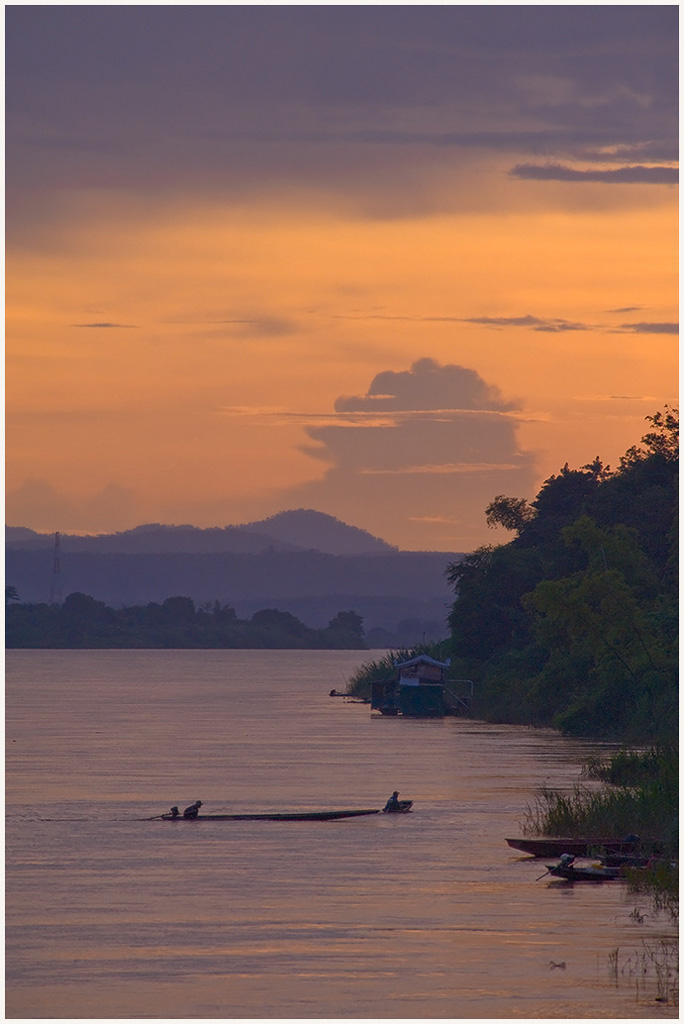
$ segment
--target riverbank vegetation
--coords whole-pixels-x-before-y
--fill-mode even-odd
[[[450,614],[451,652],[456,674],[475,680],[474,715],[488,720],[556,727],[565,734],[600,737],[641,744],[673,742],[678,729],[677,682],[678,599],[677,591],[678,411],[667,409],[648,418],[651,430],[623,456],[616,472],[597,460],[575,471],[567,466],[546,481],[533,501],[498,495],[487,509],[488,523],[509,529],[517,536],[506,545],[481,547],[447,569],[447,575],[457,594]]]
[[[523,827],[524,834],[588,838],[623,837],[630,834],[640,837],[635,851],[649,857],[654,852],[658,859],[647,868],[633,868],[626,873],[631,892],[647,896],[654,910],[664,910],[674,922],[678,917],[679,886],[677,861],[678,855],[679,767],[676,747],[643,750],[620,750],[605,761],[595,756],[584,765],[585,777],[604,781],[605,788],[593,789],[586,785],[576,785],[569,794],[542,787],[534,805],[528,807]]]
[[[678,757],[674,749],[644,751],[619,751],[604,764],[593,758],[584,768],[585,777],[604,779],[606,785],[599,789],[586,785],[576,785],[570,793],[543,788],[534,805],[528,809],[523,827],[524,833],[588,838],[636,834],[649,850],[655,845],[664,856],[675,856],[678,844]],[[631,767],[628,773],[623,770],[626,763]]]
[[[234,609],[217,603],[197,609],[190,598],[181,596],[169,598],[162,603],[114,609],[88,595],[77,593],[69,594],[61,604],[20,604],[14,586],[6,590],[6,647],[11,648],[104,649],[115,648],[186,649],[367,649],[362,617],[351,611],[341,611],[322,629],[309,628],[292,614],[272,609],[257,610],[248,621],[239,619]]]

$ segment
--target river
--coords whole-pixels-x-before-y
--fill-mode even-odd
[[[366,652],[262,651],[15,651],[8,652],[6,678],[7,883],[6,1012],[8,1018],[486,1018],[676,1018],[677,1008],[661,1000],[673,928],[629,895],[621,883],[583,886],[538,879],[545,866],[506,847],[540,785],[572,787],[592,746],[545,731],[459,719],[425,720],[375,717],[366,705],[329,697],[366,658]],[[325,822],[167,822],[145,819],[201,798],[204,812],[381,807],[394,788],[415,802],[412,814]]]

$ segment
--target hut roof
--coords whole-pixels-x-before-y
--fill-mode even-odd
[[[444,662],[441,662],[425,654],[420,654],[413,658],[402,662],[395,662],[395,667],[400,669],[421,664],[426,664],[445,669],[449,667],[450,663],[450,659]]]

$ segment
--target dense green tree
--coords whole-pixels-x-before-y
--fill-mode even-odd
[[[677,603],[678,412],[669,408],[647,419],[652,429],[624,457],[614,473],[598,459],[579,470],[564,469],[545,481],[533,502],[497,496],[486,511],[489,524],[506,525],[518,534],[509,544],[481,548],[446,569],[457,596],[449,617],[452,655],[460,661],[462,673],[477,680],[475,711],[484,718],[559,726],[566,732],[670,741],[676,727]]]

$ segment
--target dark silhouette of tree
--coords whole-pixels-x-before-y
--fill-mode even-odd
[[[634,463],[642,461],[654,455],[659,456],[667,462],[678,461],[679,408],[666,405],[664,412],[657,412],[652,416],[647,416],[646,420],[652,424],[653,429],[643,436],[640,445],[631,447],[621,459],[621,468],[627,468]]]
[[[361,639],[364,635],[363,617],[352,611],[341,611],[330,621],[327,628],[332,631],[346,631],[356,635]]]
[[[677,593],[678,411],[669,408],[646,418],[652,429],[624,455],[615,473],[598,458],[577,471],[567,465],[545,482],[531,504],[498,495],[487,509],[488,520],[515,530],[518,535],[506,545],[483,547],[447,567],[447,577],[457,595],[449,617],[451,651],[461,675],[476,680],[474,710],[479,718],[553,726],[571,734],[602,736],[636,742],[669,742],[676,736],[678,607]]]
[[[499,526],[511,531],[520,532],[529,521],[535,517],[535,511],[528,503],[526,499],[510,497],[503,495],[497,495],[485,511],[487,525],[491,528]]]
[[[581,467],[582,470],[589,473],[597,480],[601,482],[609,478],[612,474],[610,467],[609,465],[604,466],[598,454],[593,461]]]
[[[166,621],[173,624],[188,625],[194,622],[196,614],[194,603],[191,598],[182,596],[174,596],[164,600],[161,606],[162,614]]]

